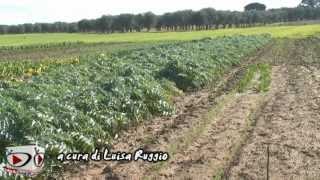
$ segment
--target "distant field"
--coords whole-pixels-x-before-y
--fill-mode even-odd
[[[102,34],[83,34],[77,33],[73,34],[61,33],[35,34],[9,35],[0,35],[0,46],[9,46],[30,45],[51,43],[72,42],[84,42],[88,43],[107,42],[143,42],[158,41],[187,40],[198,39],[206,37],[215,37],[219,36],[239,34],[248,35],[255,34],[270,33],[274,37],[289,37],[291,38],[308,36],[316,33],[320,33],[320,25],[306,25],[302,26],[289,26],[273,27],[267,26],[250,28],[240,29],[225,29],[206,31],[180,32],[170,32],[138,33],[130,33]]]

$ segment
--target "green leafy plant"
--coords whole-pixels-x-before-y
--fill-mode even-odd
[[[151,48],[116,53],[109,55],[98,54],[98,55],[80,57],[79,62],[70,61],[64,62],[54,62],[35,64],[22,62],[14,65],[5,64],[0,68],[5,76],[20,76],[27,73],[28,68],[37,69],[41,67],[46,67],[39,75],[32,74],[27,81],[16,82],[5,79],[0,81],[0,151],[4,152],[4,147],[11,145],[27,144],[31,142],[37,142],[46,148],[46,152],[52,157],[59,152],[80,151],[90,151],[95,147],[109,144],[112,139],[120,130],[125,129],[138,122],[149,119],[154,116],[168,116],[174,113],[174,108],[170,99],[180,91],[193,91],[202,88],[218,79],[224,71],[240,63],[243,57],[263,46],[270,41],[271,37],[266,35],[258,36],[245,36],[223,37],[215,39],[206,39],[190,42],[173,43],[166,45],[158,45]]]

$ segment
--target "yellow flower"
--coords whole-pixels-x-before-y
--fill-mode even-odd
[[[26,79],[27,78],[28,78],[32,77],[32,73],[28,72],[25,74]]]
[[[72,64],[76,64],[80,63],[80,62],[79,58],[76,58],[72,60]]]
[[[34,68],[30,68],[27,70],[27,74],[28,73],[32,74],[34,70],[32,69]]]

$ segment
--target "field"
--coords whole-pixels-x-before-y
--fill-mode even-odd
[[[50,34],[34,34],[12,35],[0,35],[0,46],[21,46],[56,43],[71,42],[76,42],[95,43],[102,42],[106,43],[135,42],[133,43],[142,42],[169,41],[179,41],[199,39],[207,37],[216,37],[228,35],[234,35],[239,34],[246,35],[261,34],[268,33],[275,37],[298,37],[311,35],[320,32],[320,25],[307,25],[303,26],[266,26],[259,27],[239,29],[223,29],[208,31],[179,32],[166,32],[144,33],[123,33],[125,34],[118,33],[106,35],[104,34],[66,34],[62,33]]]
[[[269,171],[271,179],[291,178],[295,179],[319,177],[319,142],[317,133],[320,126],[320,71],[320,25],[306,25],[304,26],[280,26],[189,32],[137,33],[104,35],[100,34],[52,34],[10,35],[0,36],[0,48],[4,58],[0,67],[0,158],[4,151],[4,147],[11,145],[18,145],[36,142],[46,147],[48,162],[45,172],[39,178],[51,177],[56,178],[63,176],[68,179],[86,178],[91,179],[171,179],[225,179],[263,179],[266,175],[266,163],[268,158],[271,165]],[[164,151],[170,154],[169,161],[158,163],[132,162],[128,163],[106,162],[94,162],[90,164],[76,164],[63,166],[54,160],[59,152],[81,151],[90,152],[96,147],[101,148],[109,146],[114,151],[133,151],[139,148],[152,151]],[[268,148],[270,157],[266,156]]]
[[[39,34],[6,35],[0,35],[0,61],[9,61],[16,60],[23,61],[27,60],[36,61],[47,61],[45,60],[72,58],[84,55],[102,53],[107,54],[116,51],[144,48],[145,47],[157,44],[164,44],[168,42],[174,42],[194,40],[209,37],[218,37],[232,35],[240,35],[270,34],[275,38],[300,38],[320,33],[320,25],[316,24],[310,25],[269,26],[240,29],[225,29],[206,31],[178,32],[131,33],[99,34],[67,34],[61,33]]]
[[[2,107],[0,113],[2,131],[7,138],[8,143],[26,144],[31,141],[47,145],[47,151],[55,152],[62,148],[66,151],[77,150],[92,150],[100,144],[105,145],[123,128],[151,116],[168,115],[174,111],[170,104],[170,98],[173,94],[174,89],[186,91],[201,89],[212,81],[218,80],[219,76],[229,67],[240,63],[240,58],[255,50],[268,42],[272,38],[268,36],[249,37],[239,36],[239,37],[203,40],[196,42],[159,46],[132,52],[127,52],[106,56],[102,54],[68,63],[55,63],[48,66],[40,64],[38,68],[33,69],[24,76],[24,80],[16,82],[3,81],[1,85],[1,93]],[[24,128],[24,132],[10,131],[17,128],[17,125]],[[22,81],[32,81],[26,84]],[[73,139],[79,139],[75,143]]]
[[[91,179],[125,179],[129,178],[135,179],[264,179],[268,176],[272,179],[317,179],[320,175],[318,170],[320,158],[318,148],[320,146],[318,136],[320,125],[320,70],[320,37],[310,37],[299,39],[276,39],[270,44],[224,74],[220,81],[211,87],[177,98],[175,102],[177,108],[175,116],[156,118],[152,121],[131,129],[113,143],[112,150],[117,151],[133,151],[142,147],[146,150],[161,150],[170,153],[170,160],[166,162],[156,163],[137,162],[129,163],[118,163],[114,162],[94,163],[89,166],[83,166],[81,171],[75,170],[65,174],[67,178],[74,179],[85,177]]]

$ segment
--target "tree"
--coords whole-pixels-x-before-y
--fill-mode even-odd
[[[25,33],[33,33],[34,32],[33,29],[34,28],[33,24],[23,24],[25,31]]]
[[[144,22],[145,20],[143,15],[141,14],[137,14],[139,15],[135,15],[133,20],[134,22],[134,27],[135,31],[140,32],[141,32],[141,31],[145,26],[144,27]]]
[[[0,34],[6,34],[7,32],[8,27],[4,25],[0,25]]]
[[[146,29],[147,27],[147,29],[149,32],[151,28],[155,27],[155,26],[157,22],[157,16],[151,12],[146,12],[148,13],[144,13],[143,16],[143,25]]]
[[[41,33],[42,32],[42,28],[40,24],[38,23],[37,23],[33,25],[34,27],[33,28],[33,32],[36,33]]]
[[[117,16],[116,16],[114,20],[114,22],[112,28],[114,30],[122,32],[130,32],[134,29],[135,25],[134,15],[130,14],[121,14]]]
[[[99,30],[100,31],[104,33],[106,32],[110,32],[111,30],[112,25],[113,21],[113,20],[112,16],[104,16],[106,15],[102,16],[101,18],[97,19],[97,27]]]
[[[320,6],[320,0],[302,0],[302,3],[301,1],[300,6],[304,7],[319,8]]]
[[[100,32],[106,32],[110,33],[117,32],[138,32],[144,29],[150,31],[153,27],[160,31],[164,30],[169,31],[206,30],[223,27],[223,28],[240,27],[247,27],[270,24],[270,23],[296,21],[309,20],[315,20],[320,19],[320,0],[302,0],[301,5],[295,8],[266,9],[265,5],[257,3],[252,3],[247,5],[244,12],[236,11],[221,11],[210,8],[205,8],[198,11],[186,10],[178,11],[157,16],[151,12],[136,15],[130,14],[122,14],[114,16],[106,15],[96,19],[85,19],[78,22],[70,23],[63,22],[47,23],[26,24],[18,25],[0,25],[0,34],[33,33],[58,32],[67,32],[71,33],[76,32],[91,32],[95,33]]]
[[[202,30],[204,26],[210,25],[209,24],[209,20],[206,12],[204,11],[196,11],[198,12],[194,12],[192,18],[192,25],[195,25],[197,30]]]
[[[25,33],[25,29],[23,25],[12,25],[14,26],[9,26],[8,31],[8,33],[15,34],[20,34]]]
[[[41,28],[42,32],[47,32],[45,33],[50,32],[51,26],[51,24],[47,23],[40,23]]]
[[[205,13],[204,14],[207,16],[207,22],[206,26],[207,25],[206,29],[209,29],[213,27],[214,25],[217,26],[218,22],[218,16],[216,10],[212,8],[207,8],[199,10]]]
[[[165,28],[167,30],[173,30],[173,26],[175,26],[175,25],[172,13],[166,13],[162,15],[159,20],[158,24],[158,28]]]
[[[79,21],[78,24],[79,30],[82,32],[88,32],[94,30],[96,25],[95,21],[91,20],[84,19],[84,20]]]
[[[69,25],[68,23],[68,28],[67,32],[70,33],[74,33],[79,32],[78,24],[76,23],[70,23]]]
[[[193,21],[192,23],[193,13],[195,13],[191,10],[182,10],[184,11],[179,11],[175,12],[175,14],[176,18],[179,23],[178,26],[180,26],[181,29],[185,31],[185,30],[189,30],[192,29]]]
[[[266,5],[259,3],[251,3],[245,6],[245,11],[255,10],[258,11],[265,11],[266,9]]]

